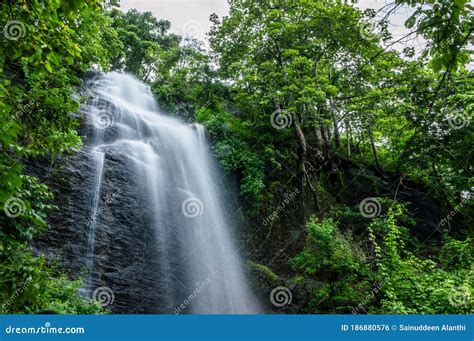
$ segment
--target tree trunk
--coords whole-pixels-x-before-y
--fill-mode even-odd
[[[374,141],[372,129],[370,126],[368,129],[368,132],[370,140],[372,150],[375,163],[376,167],[380,170],[381,169],[376,150],[376,147]]]
[[[349,158],[351,155],[351,150],[350,146],[351,138],[351,132],[349,122],[350,121],[346,120],[346,125],[347,143],[347,151]]]
[[[333,123],[334,135],[334,139],[336,148],[340,148],[341,144],[340,141],[340,137],[338,127],[338,121],[335,108],[334,102],[332,98],[332,96],[331,95],[329,100],[330,104],[330,109],[332,117]]]
[[[316,142],[317,144],[316,148],[317,148],[319,155],[318,156],[322,158],[325,153],[324,148],[324,144],[323,137],[321,131],[319,127],[315,127],[314,129]]]
[[[303,161],[306,161],[307,157],[307,155],[308,145],[304,134],[301,127],[299,118],[297,114],[293,114],[293,121],[295,126],[296,132],[300,145],[301,150],[300,153],[301,157]]]
[[[300,124],[300,120],[297,114],[293,114],[293,120],[297,136],[299,141],[300,147],[300,172],[301,170],[300,179],[300,190],[301,200],[302,220],[302,224],[306,223],[306,210],[304,194],[305,180],[308,176],[306,168],[308,147],[306,139],[303,131]],[[307,180],[310,181],[310,179]]]

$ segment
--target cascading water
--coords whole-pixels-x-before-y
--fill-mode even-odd
[[[90,192],[90,215],[88,223],[87,256],[88,276],[86,286],[90,294],[98,286],[110,286],[118,301],[124,291],[130,292],[133,302],[133,290],[147,291],[146,300],[151,307],[140,312],[185,313],[257,313],[259,308],[247,285],[238,251],[232,240],[232,219],[222,194],[223,179],[209,152],[204,128],[198,124],[188,125],[161,112],[157,106],[148,86],[129,75],[108,73],[91,82],[88,90],[92,98],[84,108],[88,119],[88,135],[86,141],[93,173],[93,188]],[[117,273],[115,263],[131,258],[135,251],[144,251],[143,282],[135,269],[139,265],[134,261],[127,265],[134,270]],[[107,201],[106,194],[115,195],[120,202]],[[113,217],[115,223],[104,222],[106,213]],[[114,181],[122,184],[114,187],[113,193],[108,193]],[[135,312],[129,306],[122,312]],[[124,303],[138,306],[140,302]]]

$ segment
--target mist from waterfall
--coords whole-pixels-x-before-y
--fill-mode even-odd
[[[89,202],[91,215],[87,228],[88,239],[86,262],[89,273],[86,285],[90,291],[102,283],[100,277],[107,269],[102,269],[99,264],[102,258],[127,257],[127,250],[120,254],[105,252],[99,253],[96,236],[101,226],[101,215],[100,198],[104,196],[104,183],[112,180],[114,172],[109,172],[108,155],[114,155],[126,160],[123,172],[126,182],[134,183],[133,188],[122,188],[120,195],[133,203],[142,210],[125,216],[130,216],[128,226],[136,225],[136,216],[145,217],[138,230],[132,231],[138,239],[148,238],[154,251],[146,270],[152,273],[158,282],[152,287],[139,290],[148,290],[158,306],[155,312],[174,313],[259,313],[259,307],[248,286],[238,248],[234,242],[233,232],[235,225],[233,221],[233,211],[226,203],[224,178],[211,154],[204,127],[198,124],[187,124],[162,112],[156,104],[149,86],[129,75],[112,72],[98,77],[89,84],[88,93],[91,98],[82,111],[86,112],[89,131],[86,141],[91,156],[90,163],[94,173],[86,175],[92,178],[93,186]],[[117,234],[113,228],[111,234]]]

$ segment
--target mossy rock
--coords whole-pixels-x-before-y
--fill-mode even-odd
[[[285,281],[277,276],[272,270],[265,266],[261,264],[255,263],[251,261],[246,261],[246,267],[250,275],[250,279],[251,283],[255,290],[261,290],[270,291],[273,287],[285,285]]]
[[[277,275],[269,268],[261,264],[255,263],[248,260],[245,265],[248,275],[249,283],[252,289],[264,311],[264,313],[270,313],[275,312],[275,307],[271,304],[270,295],[273,289],[282,286],[286,286],[286,282]]]
[[[291,314],[302,312],[308,299],[306,284],[303,278],[293,279],[284,279],[280,277],[271,270],[267,266],[249,261],[247,261],[246,266],[249,276],[250,283],[262,306],[265,313],[276,313],[280,314],[284,313]],[[282,292],[281,287],[291,293],[287,304],[281,305],[272,304],[271,296],[274,289]]]

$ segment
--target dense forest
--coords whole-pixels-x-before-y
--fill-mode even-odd
[[[474,18],[472,4],[467,0],[392,0],[381,13],[374,10],[360,10],[353,1],[319,0],[229,0],[229,16],[221,18],[211,14],[212,27],[206,42],[170,32],[170,22],[133,10],[122,12],[117,1],[85,0],[7,0],[0,3],[0,22],[3,28],[0,57],[0,301],[3,313],[108,313],[101,303],[81,296],[82,275],[66,272],[60,257],[49,257],[32,246],[53,227],[48,215],[62,206],[40,176],[29,171],[34,160],[41,159],[52,163],[58,156],[76,154],[83,144],[81,129],[83,117],[76,114],[84,100],[78,93],[89,70],[126,72],[148,83],[161,108],[189,124],[199,123],[205,126],[212,142],[212,151],[225,173],[238,184],[241,206],[235,213],[239,226],[238,236],[252,286],[270,313],[299,313],[465,314],[474,312],[473,213],[472,193],[474,81],[472,62]],[[409,11],[405,35],[393,37],[390,24],[391,14],[400,9]],[[270,302],[269,294],[283,287],[282,301]],[[413,43],[422,40],[422,48]]]

